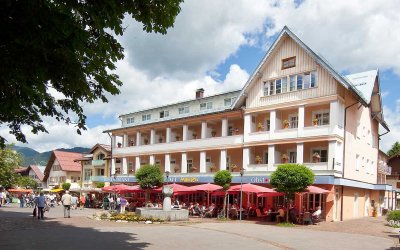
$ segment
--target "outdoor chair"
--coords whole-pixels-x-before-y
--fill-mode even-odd
[[[312,216],[312,223],[314,224],[319,223],[321,219],[321,215],[316,215],[318,216]]]
[[[311,213],[309,212],[305,212],[303,216],[303,226],[306,222],[308,224],[313,223],[311,216]]]
[[[262,214],[260,210],[261,209],[256,209],[256,214],[258,218],[265,218],[268,216],[266,214]]]
[[[238,217],[238,213],[237,209],[232,209],[231,208],[230,213],[232,219],[237,219]]]

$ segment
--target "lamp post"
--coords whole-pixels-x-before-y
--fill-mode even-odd
[[[242,187],[242,178],[244,174],[244,170],[242,167],[240,170],[241,181],[240,196],[240,210],[239,219],[242,220],[242,194],[243,196]]]
[[[166,175],[166,180],[168,186],[168,182],[170,171],[166,171],[165,173]]]

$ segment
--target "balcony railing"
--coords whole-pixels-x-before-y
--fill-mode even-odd
[[[270,167],[269,168],[268,164],[250,164],[246,170],[247,171],[252,171],[256,172],[261,171],[275,171],[278,166],[283,163],[277,163]],[[302,163],[312,170],[319,171],[331,170],[329,169],[328,168],[328,163],[326,162],[321,162],[317,163]]]
[[[104,166],[105,165],[105,161],[103,160],[92,160],[92,166]]]

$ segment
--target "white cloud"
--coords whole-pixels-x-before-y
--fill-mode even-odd
[[[400,99],[397,99],[395,107],[389,108],[391,107],[384,106],[385,121],[386,121],[390,129],[390,133],[385,135],[381,137],[380,145],[381,149],[385,152],[387,152],[396,141],[400,141],[400,116],[398,115],[400,112]]]

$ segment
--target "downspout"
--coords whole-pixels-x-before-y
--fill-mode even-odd
[[[356,102],[352,104],[351,105],[346,107],[344,113],[344,125],[343,127],[344,131],[343,148],[343,154],[342,167],[343,165],[342,172],[342,178],[344,178],[345,167],[346,153],[345,155],[346,141],[346,134],[347,116],[347,109],[348,109],[355,105],[359,103],[360,102]],[[341,199],[341,221],[343,221],[343,194],[344,186],[342,186]]]

